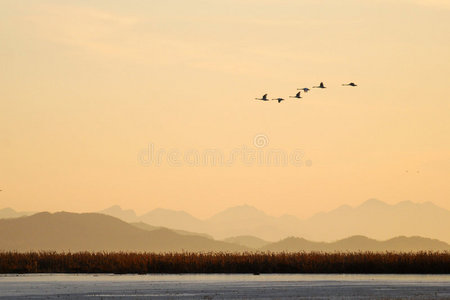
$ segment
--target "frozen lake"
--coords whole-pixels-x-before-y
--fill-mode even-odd
[[[208,275],[114,275],[102,274],[96,275],[78,274],[33,274],[31,275],[0,275],[0,299],[120,299],[147,298],[170,299],[176,298],[191,299],[245,299],[254,298],[263,299],[300,298],[331,299],[335,298],[356,299],[366,298],[401,299],[407,298],[412,299],[450,299],[450,276],[446,275],[307,275],[295,274],[227,275],[218,274]]]

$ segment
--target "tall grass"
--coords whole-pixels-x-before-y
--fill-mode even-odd
[[[306,252],[292,253],[168,253],[161,254],[153,253],[115,253],[101,252],[95,253],[85,252],[73,253],[39,252],[22,253],[12,252],[2,252],[0,256],[0,273],[136,273],[140,274],[155,273],[352,273],[395,274],[450,274],[450,252],[378,253],[367,252],[339,253]]]

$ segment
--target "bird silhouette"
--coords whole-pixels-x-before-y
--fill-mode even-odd
[[[325,87],[323,82],[321,82],[319,86],[313,86],[313,88],[320,88],[323,89],[327,87]]]
[[[305,87],[303,88],[297,88],[298,91],[295,96],[289,96],[289,98],[295,98],[300,99],[302,98],[301,93],[302,90],[305,94],[306,93],[310,91],[310,88]],[[265,94],[261,97],[263,98],[255,98],[255,100],[260,100],[264,101],[275,100],[279,102],[277,103],[280,103],[286,99],[282,98],[278,98],[270,99],[268,98],[268,94]],[[316,86],[314,86],[311,88],[325,89],[326,87],[323,82],[320,82],[320,84]],[[341,85],[343,86],[348,86],[355,87],[358,85],[353,82],[349,82],[351,83],[345,83]]]
[[[269,101],[268,97],[267,99],[268,94],[265,94],[261,97],[263,98],[255,98],[255,100]]]
[[[291,98],[299,98],[297,99],[303,98],[301,96],[301,92],[300,91],[294,96],[288,96]]]

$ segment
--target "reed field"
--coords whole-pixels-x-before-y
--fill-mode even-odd
[[[102,252],[93,253],[89,252],[68,253],[46,252],[31,252],[27,253],[9,252],[1,252],[0,257],[0,273],[6,274],[11,273],[93,273],[140,274],[163,273],[171,274],[184,273],[251,273],[255,274],[264,273],[342,273],[365,274],[450,274],[450,252],[422,252],[400,253],[389,252],[379,253],[366,252],[340,253],[307,252],[289,253],[165,253],[161,254],[153,253],[130,253],[120,252],[116,253]]]

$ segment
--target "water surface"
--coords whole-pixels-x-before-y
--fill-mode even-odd
[[[352,299],[371,299],[375,298],[392,299],[428,299],[433,298],[450,299],[450,275],[348,275],[322,274],[318,275],[300,274],[229,275],[219,274],[147,275],[80,274],[28,274],[26,275],[0,275],[0,299],[7,299],[107,299],[120,299],[147,298],[170,299],[176,298],[191,299],[247,299],[251,298],[268,299],[294,298],[337,299],[341,298]]]

